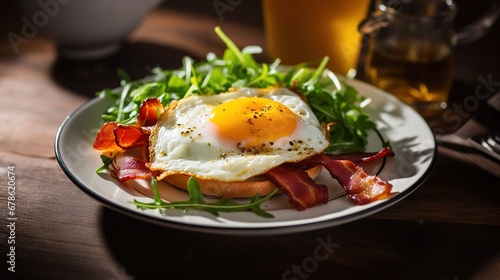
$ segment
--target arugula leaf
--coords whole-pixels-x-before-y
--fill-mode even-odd
[[[113,158],[108,157],[104,155],[100,155],[101,161],[102,159],[103,165],[95,171],[97,172],[95,173],[99,173],[104,171],[107,170],[107,169],[112,162],[113,160]]]
[[[187,188],[189,196],[189,199],[185,201],[167,202],[161,200],[156,179],[152,177],[151,183],[154,195],[154,201],[149,203],[139,201],[135,199],[132,203],[141,209],[158,209],[163,210],[175,208],[181,209],[186,212],[189,209],[194,209],[206,211],[216,216],[219,216],[219,212],[251,211],[262,217],[269,218],[273,218],[274,216],[268,212],[264,211],[260,207],[262,203],[270,199],[277,191],[277,189],[270,194],[264,197],[254,196],[249,203],[238,203],[232,200],[223,198],[220,199],[215,202],[209,202],[205,201],[198,182],[195,178],[190,177],[187,184]]]

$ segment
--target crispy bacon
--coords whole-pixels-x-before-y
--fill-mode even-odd
[[[163,105],[162,104],[158,98],[149,98],[145,100],[141,104],[137,120],[137,125],[142,126],[154,126],[157,122],[158,120],[159,110],[163,109]]]
[[[118,125],[113,131],[115,137],[115,141],[117,145],[121,148],[126,149],[142,146],[149,146],[149,130],[143,129],[142,127],[127,125],[129,126],[122,125]]]
[[[114,130],[119,126],[119,122],[107,122],[103,124],[103,125],[97,133],[96,137],[93,144],[94,148],[104,153],[120,152],[124,150],[116,143],[115,139]]]
[[[385,157],[392,157],[395,155],[393,151],[390,147],[386,147],[377,152],[362,152],[339,154],[323,153],[315,155],[311,157],[301,161],[297,163],[290,163],[293,165],[300,168],[304,169],[308,169],[321,164],[326,160],[349,160],[355,163],[364,163],[376,160]]]
[[[140,146],[147,146],[150,129],[149,128],[157,123],[159,111],[163,110],[163,106],[158,98],[147,98],[141,105],[138,116],[136,125],[123,125],[118,122],[107,122],[100,128],[94,141],[93,147],[98,150],[104,153],[113,153]]]
[[[119,167],[115,175],[118,179],[122,182],[133,179],[147,179],[152,176],[152,172],[146,165],[146,161],[143,160],[136,157],[127,156]]]
[[[94,148],[104,153],[108,153],[121,152],[128,149],[141,146],[149,146],[149,137],[150,131],[144,128],[132,125],[122,125],[117,122],[106,122],[98,132],[93,145]]]
[[[367,174],[362,167],[358,166],[357,163],[363,163],[386,157],[391,157],[395,155],[390,147],[381,149],[379,152],[371,153],[354,153],[337,155],[326,153],[319,154],[299,162],[295,163],[287,163],[272,173],[266,175],[273,177],[279,176],[280,181],[274,182],[277,187],[289,196],[291,204],[301,210],[314,205],[318,203],[322,203],[324,198],[320,197],[321,200],[314,202],[315,197],[308,194],[311,188],[310,184],[304,186],[297,183],[298,179],[296,178],[297,170],[303,170],[311,168],[318,165],[324,166],[333,178],[337,180],[344,189],[348,195],[356,204],[360,205],[388,197],[392,189],[392,185],[379,177]],[[284,169],[287,165],[290,169]],[[304,189],[303,194],[300,189]]]
[[[380,150],[381,151],[375,152],[359,152],[355,153],[337,154],[339,155],[333,154],[326,154],[330,159],[343,160],[349,160],[354,162],[355,163],[363,163],[373,161],[381,158],[388,157],[393,157],[396,155],[395,154],[391,147],[385,147]]]
[[[333,178],[337,179],[348,195],[356,204],[360,205],[364,204],[388,197],[392,189],[392,185],[379,177],[372,175],[368,175],[363,169],[363,168],[357,165],[353,161],[347,160],[334,160],[330,159],[322,162],[323,165],[328,171]]]
[[[295,168],[288,165],[281,165],[270,170],[265,174],[276,186],[280,190],[288,196],[289,202],[299,210],[304,210],[317,204],[328,202],[328,191],[326,186],[315,183],[313,179],[311,179],[307,173],[301,169]]]

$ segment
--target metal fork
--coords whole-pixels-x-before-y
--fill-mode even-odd
[[[486,158],[482,161],[488,161],[488,166],[498,166],[492,168],[500,177],[500,92],[498,90],[478,112],[461,127],[452,134],[436,135],[437,142],[441,145],[458,151],[462,151],[465,159],[473,150],[478,151],[487,156],[490,160]],[[485,164],[476,158],[472,162],[479,165]]]
[[[493,133],[495,134],[491,134],[477,135],[470,138],[472,140],[471,143],[474,146],[478,149],[485,149],[487,150],[489,155],[499,160],[500,160],[500,138],[499,134]]]

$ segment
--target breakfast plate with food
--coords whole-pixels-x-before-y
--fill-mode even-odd
[[[56,158],[66,175],[83,191],[107,206],[132,216],[175,228],[210,233],[234,235],[268,235],[293,233],[338,225],[371,215],[402,200],[419,186],[429,174],[435,160],[436,146],[433,134],[424,119],[409,106],[386,92],[360,81],[336,75],[325,68],[328,56],[313,65],[306,63],[293,66],[281,66],[279,59],[270,64],[256,62],[252,55],[262,50],[254,45],[241,50],[217,27],[214,31],[228,47],[222,56],[208,53],[206,60],[197,62],[189,57],[183,58],[183,68],[169,70],[155,68],[152,76],[133,82],[123,74],[121,88],[103,90],[97,97],[84,104],[67,117],[59,129],[55,143]]]

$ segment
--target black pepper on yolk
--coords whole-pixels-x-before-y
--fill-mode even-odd
[[[297,116],[286,106],[273,100],[267,98],[251,97],[244,97],[231,100],[223,103],[215,107],[210,114],[209,120],[217,126],[220,137],[228,140],[237,142],[241,147],[248,148],[271,144],[278,139],[292,134],[296,128],[297,124]]]

